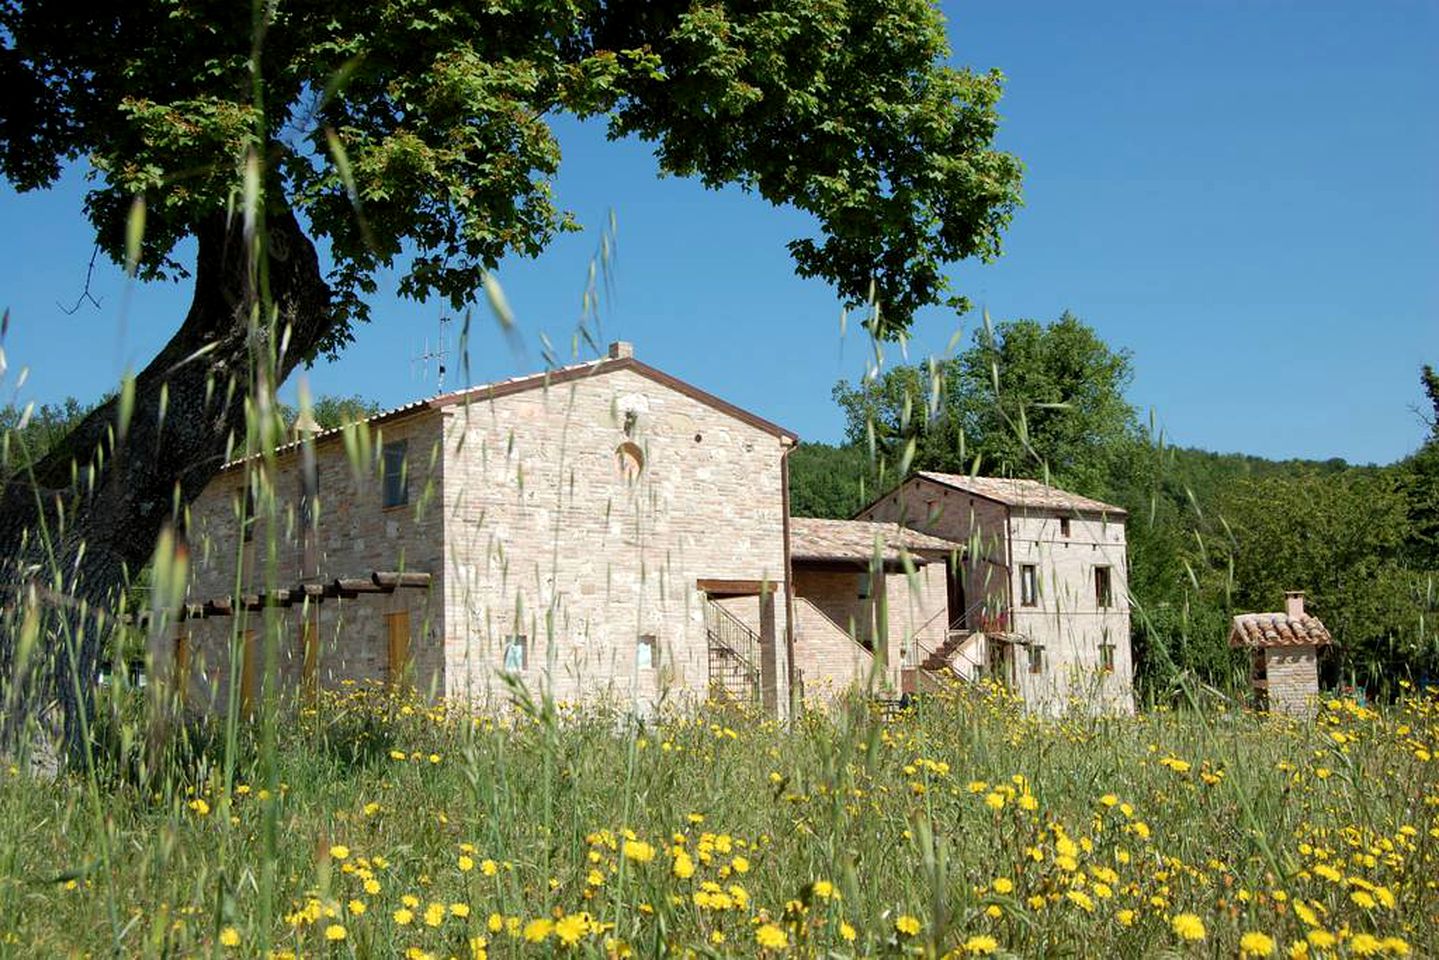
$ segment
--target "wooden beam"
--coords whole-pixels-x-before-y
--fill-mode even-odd
[[[708,594],[720,596],[755,596],[775,590],[777,586],[775,581],[701,578],[696,581],[697,589]]]
[[[384,587],[376,583],[371,578],[337,578],[334,582],[336,588],[340,595],[366,593],[390,592],[394,587]]]
[[[373,571],[372,580],[375,585],[388,589],[403,588],[425,588],[430,586],[432,574],[426,572]]]

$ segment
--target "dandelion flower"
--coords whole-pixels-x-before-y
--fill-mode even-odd
[[[572,914],[562,918],[554,926],[554,932],[557,938],[567,946],[573,946],[588,933],[589,923],[585,916]]]
[[[471,871],[475,867],[475,862],[470,856],[461,854],[458,859],[457,864],[460,871],[465,872]]]
[[[911,915],[905,914],[897,918],[895,922],[895,929],[901,934],[908,936],[915,936],[921,931],[921,924],[919,920]]]
[[[219,940],[222,945],[226,947],[235,947],[239,945],[241,941],[240,933],[233,927],[226,927],[221,932],[219,936]]]
[[[965,943],[963,948],[965,952],[973,956],[985,956],[993,954],[998,948],[997,940],[993,936],[983,935],[976,935],[969,938]]]
[[[523,934],[525,940],[532,943],[540,943],[547,939],[554,928],[554,922],[547,918],[537,918],[524,925]]]
[[[491,859],[485,859],[480,865],[481,872],[488,877],[494,877],[498,871],[498,865]]]
[[[842,921],[839,929],[840,935],[847,943],[853,943],[857,935],[856,929],[847,921]]]
[[[395,923],[402,926],[409,925],[413,920],[414,916],[412,911],[407,908],[401,908],[394,911],[392,916]]]
[[[1240,940],[1240,953],[1242,957],[1268,957],[1272,955],[1276,945],[1273,938],[1261,932],[1252,931],[1243,934]]]
[[[336,844],[329,847],[329,853],[332,858],[339,861],[344,861],[349,857],[350,851],[348,847],[342,844]]]
[[[1171,926],[1174,933],[1183,940],[1195,942],[1203,940],[1207,934],[1203,922],[1197,915],[1190,913],[1185,913],[1174,916],[1171,922]]]
[[[324,932],[325,939],[328,941],[336,942],[345,940],[347,935],[345,927],[339,924],[332,924],[327,926]]]
[[[446,910],[443,904],[432,902],[427,905],[424,915],[424,922],[431,927],[438,927],[443,923],[446,914]]]
[[[788,947],[788,938],[785,932],[773,923],[767,923],[760,926],[756,931],[756,941],[761,948],[779,950]]]

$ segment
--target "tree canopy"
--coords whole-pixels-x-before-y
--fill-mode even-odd
[[[1056,482],[1093,495],[1102,495],[1115,451],[1138,437],[1136,414],[1123,394],[1133,373],[1128,351],[1110,349],[1092,328],[1067,311],[1049,325],[1027,319],[1005,321],[976,330],[972,345],[955,357],[916,365],[898,365],[860,383],[839,382],[833,394],[845,414],[847,440],[866,445],[872,436],[881,461],[902,473],[906,468],[1054,478]]]
[[[604,118],[613,137],[636,136],[654,144],[660,170],[718,186],[731,183],[814,216],[817,232],[789,245],[800,273],[829,280],[851,304],[876,296],[888,331],[900,330],[917,308],[946,300],[945,264],[968,257],[992,258],[1018,199],[1020,165],[993,146],[1002,76],[951,68],[943,18],[926,0],[821,3],[778,0],[763,4],[553,0],[480,4],[456,2],[269,3],[163,0],[112,7],[48,0],[0,3],[0,75],[8,94],[0,108],[0,169],[20,190],[47,186],[67,162],[85,157],[98,174],[85,206],[104,251],[125,263],[128,225],[138,197],[144,202],[143,277],[183,275],[173,251],[205,216],[230,209],[245,190],[248,164],[259,158],[267,202],[296,209],[331,257],[327,278],[341,310],[316,347],[333,350],[351,337],[381,270],[398,268],[400,293],[422,298],[436,293],[462,308],[503,256],[536,254],[573,220],[554,203],[551,186],[562,157],[548,120],[557,113]]]

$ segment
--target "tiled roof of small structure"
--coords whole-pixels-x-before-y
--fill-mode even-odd
[[[920,471],[918,475],[933,482],[1010,506],[1032,507],[1062,512],[1099,513],[1119,517],[1127,516],[1127,511],[1120,507],[1080,495],[1031,479],[987,477]]]
[[[380,424],[425,411],[466,404],[478,404],[499,397],[626,369],[659,383],[770,434],[795,441],[797,434],[629,356],[605,358],[552,368],[548,370],[461,389],[414,401],[380,412],[359,422],[368,425]],[[340,436],[347,427],[337,427],[315,433],[312,438],[315,443]],[[276,453],[282,453],[300,447],[301,441],[296,440],[278,447]],[[245,462],[245,458],[236,458],[225,463],[220,469],[227,470]]]
[[[1230,647],[1269,647],[1282,646],[1327,645],[1333,642],[1332,637],[1320,619],[1310,614],[1304,614],[1294,617],[1282,612],[1269,613],[1248,613],[1234,616],[1229,641]]]
[[[963,550],[959,544],[887,522],[792,517],[790,523],[791,557],[801,560],[834,560],[866,562],[874,558],[877,545],[882,549],[884,560],[896,560],[902,550],[913,554],[919,552],[947,552]],[[927,562],[923,557],[914,557],[916,565]]]

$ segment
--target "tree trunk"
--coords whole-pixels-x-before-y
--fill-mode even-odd
[[[16,648],[19,630],[0,630],[0,676],[14,683],[22,671],[37,679],[24,687],[23,706],[29,709],[58,700],[70,749],[79,745],[80,719],[89,716],[103,635],[94,622],[82,623],[88,612],[112,610],[128,579],[149,561],[160,529],[199,494],[229,456],[232,436],[242,454],[247,398],[255,381],[256,359],[265,355],[266,323],[251,321],[258,271],[252,270],[252,242],[239,215],[216,214],[199,225],[193,302],[179,331],[134,381],[133,414],[122,428],[119,398],[98,407],[29,473],[19,472],[5,488],[0,504],[0,576],[10,592],[3,599],[14,621],[26,584],[41,584],[51,614],[62,617],[41,635],[40,668],[27,670]],[[275,366],[275,384],[312,353],[337,319],[314,247],[288,208],[268,213],[265,251],[270,303],[277,312],[276,336],[289,327],[288,345]],[[13,732],[17,716],[13,707],[5,721]],[[66,643],[67,631],[80,642]]]

